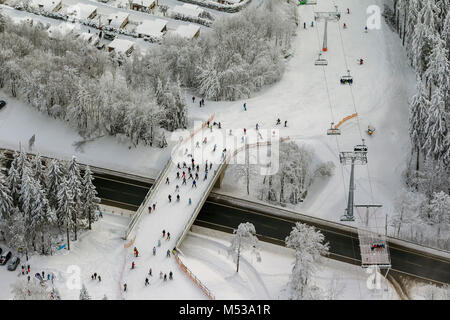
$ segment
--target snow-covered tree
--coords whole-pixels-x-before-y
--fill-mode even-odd
[[[328,243],[323,243],[325,238],[322,233],[311,226],[297,222],[290,234],[285,240],[288,248],[293,248],[295,251],[295,261],[288,286],[289,290],[288,293],[291,300],[315,299],[320,298],[318,288],[311,284],[311,279],[315,272],[321,255],[325,255],[328,253],[329,247]]]
[[[84,284],[83,284],[81,289],[80,290],[79,300],[91,300],[91,298]]]
[[[68,164],[68,186],[70,190],[72,196],[73,206],[72,216],[74,231],[75,240],[77,240],[77,232],[79,224],[79,217],[82,216],[83,211],[82,204],[82,180],[80,171],[78,163],[73,155],[71,160]]]
[[[420,214],[420,212],[427,198],[422,194],[418,192],[414,192],[407,190],[402,190],[395,200],[395,211],[396,213],[393,217],[391,223],[394,228],[396,228],[396,236],[400,238],[402,226],[415,222]]]
[[[429,205],[428,206],[427,214],[429,219],[432,223],[437,225],[437,237],[440,237],[441,230],[443,227],[448,228],[450,223],[450,196],[446,193],[442,191],[438,193],[434,193]]]
[[[258,238],[256,236],[256,231],[254,225],[251,223],[247,222],[239,224],[238,229],[234,229],[234,234],[230,246],[227,251],[232,255],[236,262],[237,268],[236,272],[240,271],[239,270],[239,264],[240,256],[244,250],[251,250],[251,252],[257,256],[258,260],[260,259]]]
[[[15,300],[50,300],[50,293],[45,285],[43,287],[37,279],[32,278],[29,282],[24,278],[18,280],[12,284],[12,289],[11,291]]]
[[[58,207],[56,212],[58,221],[60,226],[64,226],[66,231],[67,247],[70,251],[70,231],[73,226],[73,215],[75,210],[73,196],[70,188],[67,179],[63,179],[60,185],[58,193]]]
[[[7,185],[6,180],[3,174],[0,171],[0,220],[5,220],[9,218],[12,212],[13,208],[13,197],[12,199],[10,190]]]
[[[58,204],[58,193],[59,187],[62,182],[64,178],[64,173],[61,167],[60,163],[56,158],[50,161],[45,174],[46,179],[45,184],[49,203],[51,207],[56,208]]]
[[[15,208],[13,213],[8,221],[7,229],[5,231],[8,246],[13,250],[18,251],[20,248],[25,251],[28,258],[28,246],[25,237],[27,231],[25,215],[16,208]]]
[[[84,215],[88,220],[88,227],[90,231],[93,218],[95,213],[99,208],[98,203],[99,205],[100,199],[96,196],[97,192],[95,187],[93,184],[93,178],[92,173],[89,166],[86,167],[83,179],[83,188],[82,199],[84,210]]]

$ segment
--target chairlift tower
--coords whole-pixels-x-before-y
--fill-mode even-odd
[[[354,214],[354,189],[355,191],[354,182],[354,168],[355,164],[362,165],[367,164],[367,147],[364,143],[364,138],[362,145],[358,145],[354,147],[354,151],[350,152],[340,152],[340,163],[344,165],[351,164],[351,170],[349,188],[348,202],[347,207],[345,211],[345,214],[341,217],[341,221],[355,221]]]
[[[335,5],[336,11],[326,12],[314,12],[314,19],[315,21],[319,21],[324,20],[325,22],[324,32],[323,47],[322,49],[324,52],[327,51],[327,29],[328,21],[339,21],[341,15],[338,11],[338,7],[336,6]]]

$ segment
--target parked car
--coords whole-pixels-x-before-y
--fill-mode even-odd
[[[117,37],[116,36],[115,34],[110,32],[104,31],[103,36],[104,39],[109,40],[113,40]]]
[[[16,269],[20,262],[20,258],[16,257],[14,257],[8,265],[7,268],[9,271],[13,271],[16,270]]]
[[[5,252],[0,258],[0,265],[5,265],[7,261],[11,258],[12,254],[11,251],[7,251],[9,252]]]
[[[2,100],[0,100],[0,110],[4,107],[6,106],[6,101]]]

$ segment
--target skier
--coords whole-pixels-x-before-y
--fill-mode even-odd
[[[172,280],[173,280],[173,274],[171,270],[169,273],[169,279]]]
[[[149,281],[147,277],[145,280],[145,285],[146,287],[149,283]]]
[[[150,267],[149,271],[149,275],[152,276],[152,269]]]
[[[365,27],[365,31],[367,34],[368,30],[368,27],[366,25]]]
[[[151,206],[148,207],[149,214],[151,214],[151,210],[152,210]]]
[[[306,22],[304,22],[304,29],[306,29]]]
[[[156,247],[153,247],[153,255],[156,255]]]
[[[311,22],[311,27],[314,27],[314,21]]]
[[[166,234],[165,230],[162,231],[163,239],[165,236],[165,232]]]
[[[244,135],[246,135],[246,128],[244,128],[243,131],[244,131]]]
[[[190,197],[188,202],[190,206],[192,203],[191,198]]]
[[[211,170],[213,164],[211,163],[210,162],[209,169]],[[225,151],[227,150],[225,149],[224,149]]]
[[[169,184],[169,177],[167,177],[166,180],[166,184]]]
[[[194,165],[195,161],[193,157],[191,160],[192,165]]]
[[[204,180],[207,180],[207,172],[205,172]]]
[[[244,110],[245,111],[247,111],[246,104],[246,103],[243,104]]]
[[[176,179],[180,179],[180,175],[178,171],[177,174]]]
[[[160,279],[164,278],[163,277],[163,274],[161,270],[160,272]]]
[[[186,184],[186,178],[184,176],[182,184]]]
[[[47,279],[49,282],[50,278],[50,274],[47,274]],[[99,277],[100,277],[100,276],[99,275]]]
[[[230,129],[229,134],[231,137],[232,133],[232,129]]]
[[[192,172],[191,174],[190,172],[189,177],[188,179],[192,179],[191,178],[193,179]]]
[[[193,187],[197,188],[196,183],[196,182],[194,179],[193,182],[192,187]]]
[[[192,100],[194,104],[195,101],[195,97],[193,95]]]
[[[188,171],[189,175],[191,172],[191,168],[189,166]]]
[[[184,168],[188,167],[186,166],[186,162],[183,162],[183,168]],[[186,148],[186,150],[187,150],[187,149]]]
[[[198,140],[196,143],[196,148],[199,148],[200,147],[199,142]]]
[[[285,120],[284,127],[287,127],[287,120]]]
[[[131,267],[131,269],[134,269],[135,268],[135,264],[133,260]]]
[[[30,280],[30,275],[28,275],[27,277],[28,283]]]
[[[184,170],[182,173],[182,177],[185,178],[186,174]]]
[[[221,122],[218,123],[218,128],[221,129]]]
[[[128,291],[127,290],[127,285],[128,284],[124,283],[124,292]]]
[[[161,242],[159,238],[158,240],[158,247],[162,246],[161,245]]]
[[[156,204],[151,205],[153,206],[153,211],[155,211],[156,205]]]
[[[99,274],[98,278],[99,282],[101,282],[101,278]]]
[[[199,107],[202,107],[202,104],[200,100],[199,103]]]
[[[282,122],[281,121],[278,117],[276,125],[278,125]]]
[[[244,136],[242,136],[241,139],[241,143],[244,143]],[[224,155],[224,153],[222,153],[222,158]]]
[[[170,252],[171,251],[167,250],[167,255],[165,256],[170,257]]]
[[[359,64],[362,65],[363,65],[363,59],[361,59],[363,58],[359,59]]]
[[[256,129],[258,132],[259,127],[258,122],[256,125]]]
[[[135,255],[135,257],[139,257],[139,253],[138,250],[136,250]]]
[[[164,274],[164,281],[167,281],[167,276],[168,275]]]
[[[176,187],[175,192],[179,192],[179,186],[177,184]]]
[[[181,169],[180,164],[178,161],[177,168],[180,169]]]
[[[346,23],[344,23],[343,26],[344,29],[348,28],[347,27]]]
[[[347,14],[350,14],[350,11],[348,7],[347,10]]]
[[[180,200],[180,196],[181,195],[177,194],[177,202],[181,201]]]
[[[167,240],[170,240],[170,232],[168,232],[167,236]]]
[[[196,166],[196,167],[198,173],[200,168],[199,165]]]
[[[170,203],[171,201],[171,195],[169,193],[168,197]]]
[[[199,177],[198,173],[195,173],[195,180],[198,180],[199,178]]]
[[[202,98],[201,102],[204,107],[204,99]]]

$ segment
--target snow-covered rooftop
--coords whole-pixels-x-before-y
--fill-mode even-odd
[[[181,14],[187,16],[191,16],[198,17],[204,10],[199,7],[199,6],[187,3],[186,3],[182,5],[177,5],[173,7],[172,12]]]
[[[200,27],[194,24],[190,23],[186,25],[181,25],[177,27],[177,28],[173,33],[182,37],[190,39],[193,39],[194,37],[200,29]]]
[[[166,21],[162,19],[156,19],[154,20],[147,20],[145,21],[141,24],[137,26],[136,31],[139,35],[140,34],[147,36],[161,37],[162,36],[162,32],[166,25],[167,25],[167,21]]]
[[[116,52],[125,53],[134,46],[134,42],[128,40],[116,38],[108,45],[108,47],[115,50]]]
[[[31,6],[40,9],[41,7],[44,11],[48,11],[50,12],[54,10],[60,5],[62,5],[62,0],[32,0],[30,3]]]
[[[67,36],[69,34],[75,32],[75,25],[71,23],[68,23],[64,22],[57,25],[51,25],[49,29],[46,31],[49,33],[49,37],[54,39]],[[79,25],[78,28],[76,29],[79,29]]]
[[[107,20],[107,21],[111,20],[110,24],[109,25],[115,28],[120,28],[125,20],[128,19],[129,15],[128,13],[122,12],[118,12],[108,15]]]
[[[156,1],[154,0],[132,0],[132,4],[134,5],[138,5],[146,7],[150,7],[155,4]]]
[[[97,9],[97,7],[93,5],[86,4],[80,3],[76,4],[68,7],[66,11],[68,15],[72,15],[77,18],[80,19],[86,19],[92,15]]]

